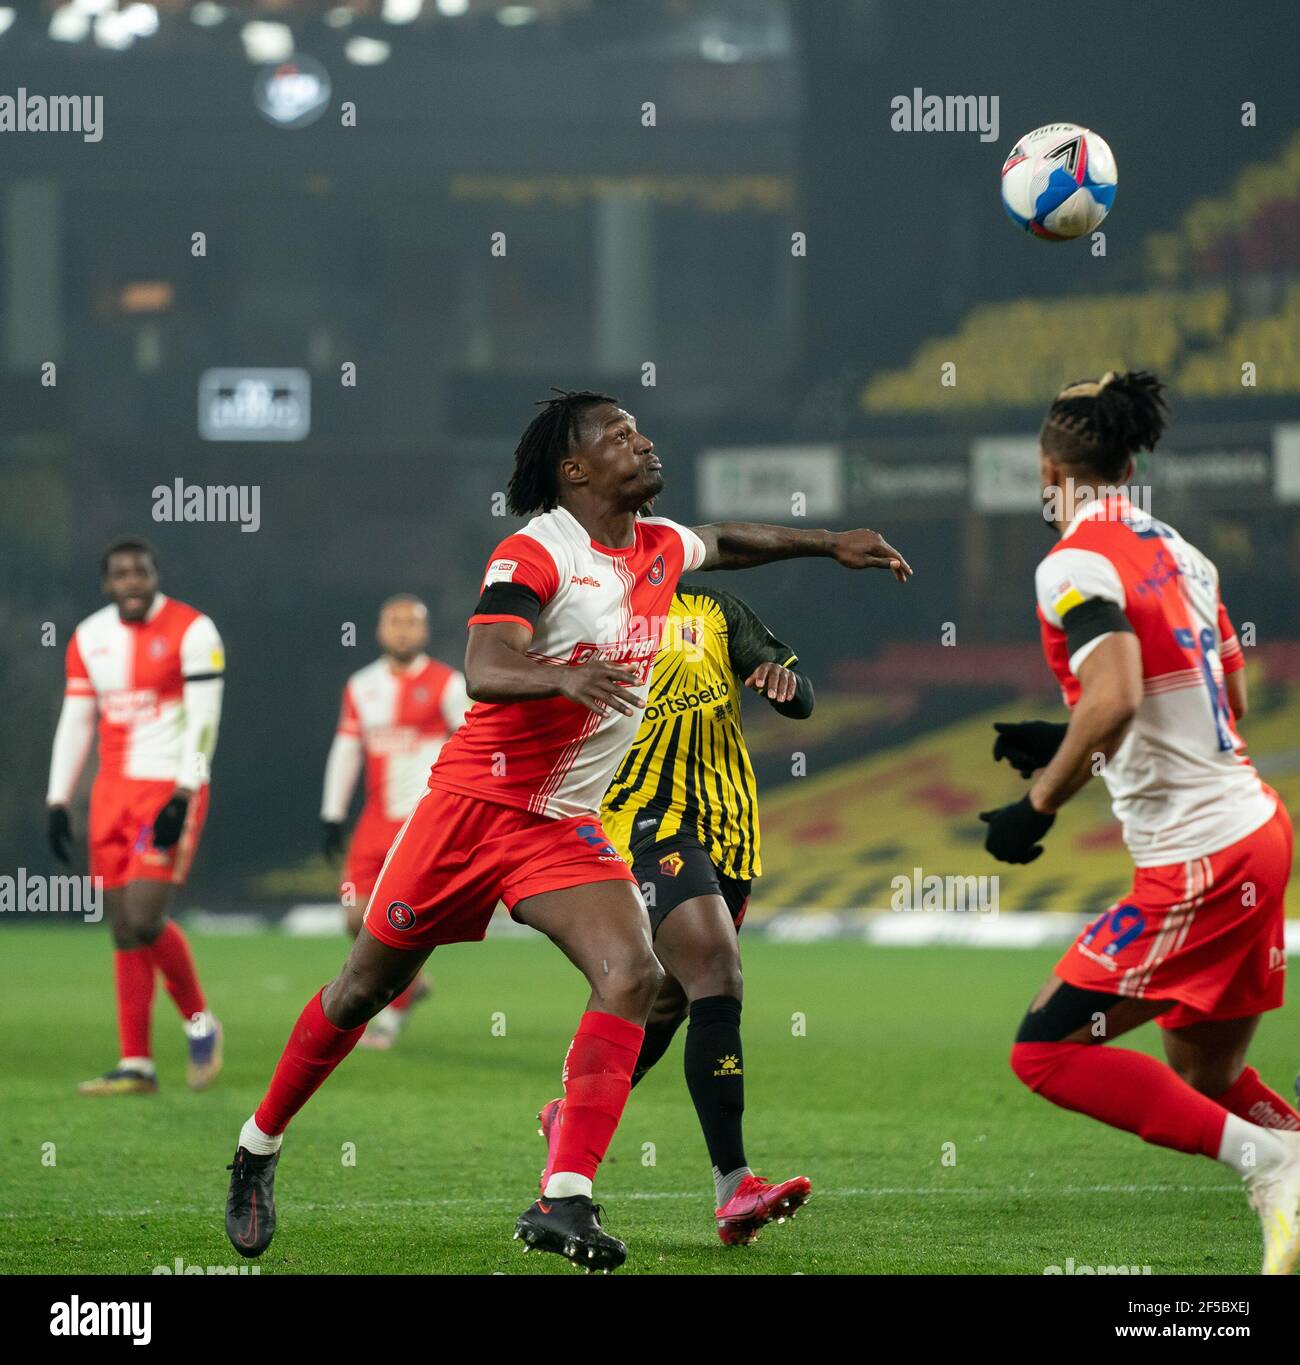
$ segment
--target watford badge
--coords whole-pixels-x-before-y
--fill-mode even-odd
[[[662,874],[669,876],[676,877],[685,865],[679,853],[674,852],[660,859],[659,864],[659,869]]]

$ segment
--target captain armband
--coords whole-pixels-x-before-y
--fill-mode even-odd
[[[1063,615],[1061,619],[1071,657],[1084,647],[1101,636],[1117,632],[1135,633],[1131,624],[1118,604],[1100,597],[1086,599]]]
[[[543,604],[535,591],[522,584],[506,581],[498,581],[488,585],[484,590],[470,622],[472,624],[483,624],[506,620],[517,620],[535,628]]]

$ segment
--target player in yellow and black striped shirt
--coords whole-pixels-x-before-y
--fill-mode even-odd
[[[805,719],[814,707],[811,683],[793,668],[798,659],[739,598],[725,591],[681,585],[674,597],[655,665],[642,724],[605,797],[601,825],[632,867],[647,902],[657,955],[667,976],[649,1018],[632,1085],[657,1062],[686,1018],[685,1073],[713,1164],[718,1232],[725,1244],[749,1243],[767,1221],[789,1215],[806,1200],[812,1187],[804,1176],[774,1184],[752,1174],[745,1160],[743,1141],[743,1059],[740,1030],[742,982],[737,933],[746,909],[752,879],[761,875],[755,777],[744,743],[740,696],[747,689],[764,696],[784,716]]]

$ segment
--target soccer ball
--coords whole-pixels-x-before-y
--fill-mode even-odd
[[[1090,232],[1100,224],[1111,208],[1117,188],[1117,169],[1112,151],[1103,138],[1091,130],[1067,122],[1041,126],[1018,141],[1001,169],[1002,202],[1012,220],[1027,232],[1050,241],[1069,240]]]

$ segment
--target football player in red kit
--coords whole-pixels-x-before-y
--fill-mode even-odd
[[[383,656],[352,675],[345,686],[338,725],[326,765],[321,811],[326,856],[335,860],[342,851],[344,824],[355,787],[364,765],[366,798],[348,850],[341,891],[350,936],[356,938],[373,887],[391,844],[425,788],[428,772],[448,736],[462,724],[469,705],[462,673],[424,653],[429,642],[428,609],[418,597],[403,593],[385,601],[380,610],[376,634]],[[369,1023],[360,1045],[385,1050],[394,1044],[411,1005],[429,993],[432,985],[423,972]]]
[[[389,851],[348,961],[338,977],[309,1002],[293,1031],[266,1095],[239,1135],[227,1205],[227,1231],[237,1252],[257,1256],[270,1243],[276,1223],[272,1184],[282,1135],[292,1117],[354,1046],[368,1020],[410,983],[435,945],[482,939],[498,899],[518,921],[546,934],[586,977],[591,993],[564,1062],[565,1120],[546,1189],[515,1223],[525,1247],[560,1253],[591,1270],[621,1265],[627,1248],[601,1228],[591,1184],[626,1104],[648,1014],[663,977],[653,951],[647,913],[631,871],[606,837],[597,814],[615,768],[636,734],[653,662],[678,580],[684,571],[746,567],[799,556],[826,556],[849,568],[887,567],[903,582],[911,571],[901,556],[872,531],[826,532],[735,522],[696,528],[637,513],[664,488],[660,461],[633,416],[604,394],[567,393],[547,402],[518,445],[508,495],[511,512],[534,519],[498,545],[488,562],[470,629],[465,671],[473,707],[464,726],[446,743],[429,776],[428,788]]]
[[[146,541],[127,537],[111,544],[101,560],[102,588],[111,603],[79,623],[66,651],[66,691],[53,745],[47,800],[50,844],[57,858],[70,862],[71,821],[68,808],[94,740],[98,714],[99,768],[90,799],[89,872],[100,883],[114,941],[120,1058],[106,1074],[79,1086],[80,1094],[95,1096],[153,1093],[158,1087],[151,1047],[151,1014],[156,974],[160,974],[185,1024],[189,1048],[188,1081],[198,1091],[210,1084],[222,1067],[222,1027],[208,1010],[186,937],[167,914],[174,889],[185,882],[207,814],[209,773],[219,724],[224,670],[224,647],[212,621],[196,609],[160,593],[156,554]]]
[[[1169,1148],[1218,1160],[1240,1174],[1264,1228],[1264,1273],[1289,1273],[1300,1248],[1300,1116],[1248,1066],[1245,1056],[1262,1014],[1284,1003],[1284,893],[1292,863],[1292,826],[1285,807],[1247,758],[1237,726],[1247,707],[1242,655],[1220,593],[1217,569],[1199,550],[1126,497],[1138,451],[1152,449],[1165,428],[1161,385],[1151,374],[1113,373],[1064,388],[1050,408],[1040,436],[1045,508],[1061,539],[1037,568],[1036,587],[1044,650],[1071,712],[1068,724],[1000,725],[994,752],[1033,780],[1023,800],[985,814],[988,851],[1006,863],[1034,861],[1059,809],[1100,769],[1136,868],[1132,892],[1085,927],[1028,1009],[1012,1051],[1011,1066],[1025,1085],[1054,1102]],[[1161,1026],[1167,1063],[1111,1044],[1118,1036],[1154,1018]]]

